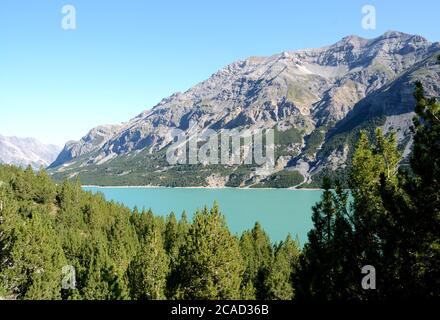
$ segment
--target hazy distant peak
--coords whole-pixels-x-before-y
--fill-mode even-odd
[[[41,167],[46,167],[56,159],[61,149],[61,147],[54,145],[42,143],[36,139],[32,138],[7,137],[0,134],[0,163],[12,164],[25,167],[31,165],[34,169],[38,169]]]

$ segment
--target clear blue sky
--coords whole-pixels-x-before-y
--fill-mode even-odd
[[[163,98],[177,91],[184,91],[208,77],[218,69],[236,60],[256,55],[270,55],[283,51],[332,44],[347,35],[354,34],[371,38],[391,29],[421,35],[432,41],[440,40],[437,23],[440,11],[440,0],[399,1],[395,0],[368,1],[288,0],[234,0],[173,1],[123,0],[0,0],[0,134],[36,137],[44,142],[62,145],[68,140],[80,138],[95,125],[125,121],[152,107]],[[377,30],[364,30],[361,26],[361,7],[366,4],[375,5],[377,12]],[[62,7],[67,4],[75,5],[77,12],[77,29],[66,31],[61,28]]]

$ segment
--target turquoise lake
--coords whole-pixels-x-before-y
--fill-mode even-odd
[[[260,222],[272,241],[277,242],[285,239],[288,234],[299,237],[302,246],[307,240],[307,232],[312,228],[311,214],[313,205],[320,199],[321,191],[317,190],[262,189],[208,189],[186,188],[111,188],[83,187],[88,191],[103,193],[107,200],[113,200],[133,209],[136,205],[139,209],[151,209],[157,215],[166,215],[173,211],[179,219],[182,212],[186,211],[189,218],[191,219],[195,211],[206,206],[211,207],[214,201],[218,201],[221,211],[225,215],[230,230],[236,234],[252,228],[256,221]]]

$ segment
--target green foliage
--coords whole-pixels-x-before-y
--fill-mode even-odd
[[[34,198],[35,202],[42,204],[54,204],[57,192],[56,187],[52,182],[52,180],[49,176],[45,170],[40,170],[36,177],[37,181],[36,186],[39,188],[35,188],[35,194]]]
[[[242,285],[242,299],[263,299],[267,297],[267,292],[265,284],[268,272],[273,260],[273,251],[271,243],[268,236],[264,231],[259,223],[256,223],[254,227],[251,231],[245,231],[240,240],[240,249],[243,257],[245,269],[244,272]]]
[[[266,277],[264,286],[267,290],[266,297],[267,299],[278,300],[291,300],[295,298],[294,283],[294,273],[298,268],[300,251],[298,242],[293,240],[290,235],[289,235],[284,242],[280,243],[275,249],[275,254],[273,263],[271,264]]]
[[[305,138],[306,148],[305,146],[304,152],[306,155],[311,156],[315,154],[323,142],[325,137],[324,132],[320,129],[319,128],[312,131],[312,133]]]
[[[169,270],[169,258],[163,245],[163,241],[161,231],[157,225],[157,223],[153,223],[150,230],[143,238],[140,249],[135,257],[130,264],[127,271],[130,289],[132,298],[139,300],[143,299],[154,300],[164,299],[165,295],[167,278]]]
[[[237,239],[231,235],[225,223],[224,217],[220,212],[216,203],[210,212],[206,207],[203,211],[196,212],[191,227],[190,227],[179,257],[179,270],[180,272],[176,290],[176,297],[186,299],[238,299],[240,296],[240,287],[242,275],[242,262]]]
[[[340,184],[336,183],[335,190],[332,190],[332,185],[329,179],[325,178],[323,182],[323,192],[321,201],[314,206],[312,219],[315,227],[308,234],[309,242],[305,245],[304,250],[300,258],[300,270],[297,275],[296,280],[296,284],[297,294],[299,299],[316,299],[320,300],[339,299],[345,299],[349,296],[352,286],[358,284],[351,276],[354,271],[349,269],[350,264],[353,260],[350,254],[350,242],[353,238],[352,229],[346,220],[348,204],[348,193],[341,188]]]
[[[178,285],[180,269],[179,271],[179,259],[180,251],[184,243],[187,236],[190,225],[189,225],[187,220],[186,213],[184,212],[180,221],[178,222],[173,212],[167,218],[165,229],[164,238],[164,246],[169,258],[169,275],[167,281],[167,297],[172,297],[175,292],[174,292]]]
[[[293,293],[288,270],[296,254],[290,239],[274,249],[266,234],[258,223],[252,231],[245,232],[240,240],[230,234],[224,218],[217,206],[196,213],[191,224],[184,212],[178,221],[173,213],[165,218],[155,216],[151,210],[129,209],[113,202],[106,201],[102,195],[83,191],[79,180],[56,185],[43,170],[36,174],[29,168],[25,170],[9,166],[0,166],[0,200],[4,206],[0,213],[0,297],[12,299],[63,299],[114,300],[137,299],[228,299],[249,298],[291,299]],[[76,278],[76,289],[62,289],[61,283],[65,275],[61,272],[64,266],[74,266]]]
[[[61,299],[60,288],[61,270],[66,260],[59,241],[48,218],[36,210],[25,212],[29,216],[20,218],[20,223],[14,230],[14,241],[10,252],[8,264],[12,264],[14,268],[6,268],[2,274],[2,279],[10,296],[17,298],[30,299]]]
[[[294,128],[291,128],[284,131],[279,130],[276,126],[274,129],[274,141],[275,145],[280,146],[284,146],[302,142],[302,131],[298,129]]]
[[[292,148],[296,145],[301,145],[303,138],[303,131],[295,128],[291,128],[284,131],[279,130],[277,126],[275,126],[274,129],[275,158],[278,159],[282,156],[288,156],[292,157],[298,155],[298,150]]]
[[[340,167],[333,170],[329,168],[325,168],[312,176],[311,178],[311,182],[302,184],[298,187],[303,188],[321,188],[323,183],[323,178],[328,178],[332,181],[338,181],[343,187],[348,188],[349,178],[349,169],[345,168],[340,168]]]
[[[66,182],[57,187],[43,170],[36,174],[29,168],[24,171],[14,167],[0,166],[1,196],[3,207],[0,229],[0,241],[8,244],[1,247],[0,276],[4,285],[2,295],[10,298],[31,299],[123,299],[128,297],[124,277],[128,265],[137,249],[137,239],[134,227],[130,224],[130,211],[122,206],[104,200],[103,196],[91,194],[83,191],[78,181],[73,183]],[[60,284],[63,278],[62,269],[65,265],[71,265],[76,269],[76,290],[63,290]]]
[[[304,181],[304,177],[297,171],[290,171],[284,170],[273,174],[258,184],[253,186],[253,188],[287,188],[296,186],[300,184]]]
[[[364,132],[368,135],[369,139],[374,139],[376,128],[383,126],[385,123],[386,117],[384,116],[365,114],[360,113],[356,119],[350,119],[350,121],[345,123],[343,122],[328,133],[328,137],[326,137],[326,141],[322,147],[318,152],[318,156],[321,158],[326,158],[335,150],[341,150],[347,145],[349,152],[348,157],[348,161],[347,165],[350,166],[350,161],[356,146],[356,144],[359,139],[361,132]]]
[[[250,177],[251,172],[252,174],[252,167],[248,165],[242,165],[240,166],[239,166],[230,174],[229,179],[226,184],[226,186],[231,187],[239,187],[245,184],[245,183]]]

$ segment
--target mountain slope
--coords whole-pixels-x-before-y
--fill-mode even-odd
[[[51,171],[56,178],[80,176],[83,182],[97,184],[128,184],[182,186],[197,185],[264,186],[289,179],[283,186],[296,185],[302,182],[301,174],[308,182],[324,168],[334,169],[345,165],[351,146],[346,139],[335,139],[344,127],[351,133],[363,123],[381,118],[376,124],[383,125],[392,116],[408,120],[409,106],[402,107],[396,98],[405,84],[406,101],[411,105],[412,91],[410,82],[416,78],[426,78],[426,84],[433,95],[439,95],[438,70],[436,64],[430,69],[426,64],[440,49],[439,43],[432,43],[419,36],[390,31],[377,38],[369,40],[354,36],[348,36],[333,45],[321,48],[286,52],[269,57],[253,57],[230,64],[184,93],[177,93],[163,100],[153,108],[120,125],[97,127],[80,141],[68,143],[58,158],[51,166]],[[258,165],[181,165],[173,166],[166,162],[166,148],[173,140],[170,131],[177,128],[189,135],[197,131],[235,129],[275,129],[276,170],[265,175],[257,174]],[[375,117],[362,118],[365,111],[378,113]],[[382,104],[381,92],[390,97],[388,104]],[[406,132],[400,141],[409,142]],[[432,74],[430,78],[425,77],[426,73]]]
[[[46,145],[32,138],[27,138],[7,137],[0,135],[0,163],[11,164],[24,167],[30,165],[35,169],[39,169],[42,167],[46,167],[56,159],[61,149],[60,147],[53,145]]]
[[[382,127],[385,133],[392,132],[397,132],[398,142],[404,157],[408,156],[412,144],[410,128],[414,114],[415,100],[413,96],[415,81],[422,81],[427,96],[434,97],[440,97],[440,65],[438,58],[440,51],[415,64],[402,73],[396,78],[358,102],[346,116],[327,132],[325,141],[315,157],[315,161],[309,161],[311,166],[309,173],[311,175],[319,173],[324,168],[337,170],[345,166],[347,162],[341,163],[338,158],[350,159],[359,130],[367,130],[372,133],[376,127]],[[320,179],[315,179],[317,183]]]

